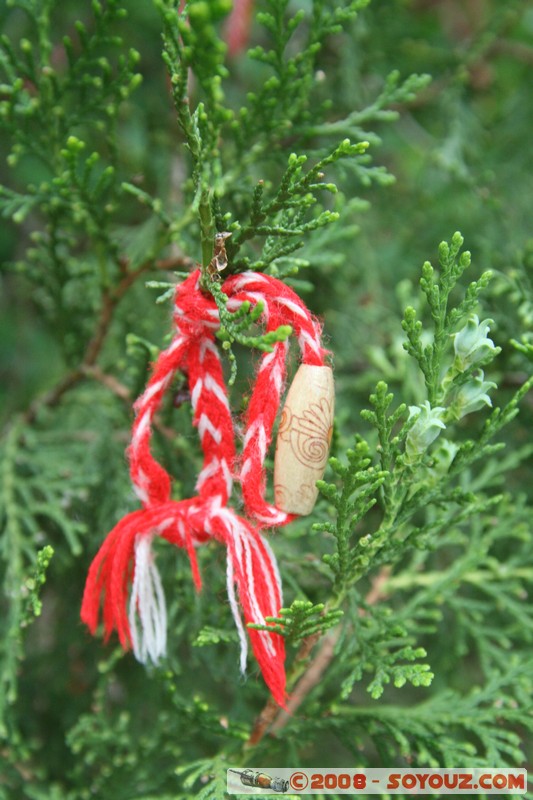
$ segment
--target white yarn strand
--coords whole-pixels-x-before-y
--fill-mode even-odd
[[[219,518],[225,519],[232,534],[235,551],[236,559],[243,569],[248,578],[248,595],[254,623],[265,625],[266,621],[261,611],[255,591],[255,585],[252,562],[252,548],[257,552],[257,547],[253,539],[249,538],[248,533],[237,516],[227,508],[222,508],[218,513]],[[260,630],[259,635],[262,639],[267,650],[271,656],[275,657],[275,649],[269,633]],[[238,605],[235,605],[236,613],[232,604],[232,598],[228,589],[228,594],[235,622],[239,632],[239,638],[241,639],[242,622],[238,610]],[[228,559],[231,559],[230,550],[228,546]],[[232,582],[232,593],[236,604],[234,591]],[[242,639],[241,641],[241,665],[242,663]],[[230,571],[233,577],[233,566]]]
[[[139,535],[135,543],[135,568],[129,607],[129,622],[132,640],[133,652],[138,661],[144,664],[150,661],[156,664],[166,653],[167,623],[167,615],[165,599],[160,575],[155,563],[151,547],[152,535]]]
[[[235,535],[235,543],[240,563],[244,564],[249,583],[248,591],[251,609],[255,617],[254,622],[259,624],[266,625],[266,621],[261,611],[255,592],[255,583],[252,565],[252,556],[251,549],[256,547],[252,539],[248,537],[245,530],[244,531],[238,523],[233,530]],[[260,630],[258,634],[262,639],[267,650],[271,656],[275,657],[275,649],[269,633]]]
[[[227,569],[226,573],[227,583],[227,591],[229,603],[239,638],[240,646],[240,669],[243,676],[246,671],[247,658],[248,652],[248,642],[241,616],[235,592],[234,572],[229,547],[227,553]]]

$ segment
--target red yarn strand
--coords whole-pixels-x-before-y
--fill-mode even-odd
[[[240,619],[239,604],[246,623],[266,624],[266,617],[277,615],[282,604],[281,582],[275,556],[259,529],[282,525],[294,518],[267,502],[265,461],[285,384],[288,342],[277,342],[271,352],[262,355],[246,415],[243,444],[238,471],[248,522],[228,507],[236,468],[235,432],[218,349],[214,337],[220,321],[214,300],[200,290],[200,273],[198,269],[176,288],[174,315],[176,333],[170,346],[159,355],[145,390],[134,405],[136,413],[128,454],[132,485],[143,506],[120,520],[104,541],[88,572],[80,616],[94,635],[100,619],[101,604],[105,640],[115,631],[123,648],[132,647],[140,660],[158,660],[166,651],[166,612],[163,591],[151,548],[152,537],[158,536],[187,551],[196,589],[201,590],[201,579],[195,549],[210,538],[215,538],[227,548],[228,596],[241,641],[241,667],[246,661],[246,634]],[[187,374],[193,411],[193,424],[197,429],[205,460],[196,483],[197,496],[186,500],[171,500],[171,477],[151,452],[152,422],[177,371]],[[228,278],[221,287],[228,297],[228,308],[235,311],[246,301],[263,306],[262,320],[267,331],[273,331],[281,325],[291,325],[306,364],[323,365],[326,353],[320,342],[321,327],[292,289],[270,276],[246,273]],[[256,660],[273,697],[281,705],[285,704],[284,638],[275,632],[248,630],[248,634]]]

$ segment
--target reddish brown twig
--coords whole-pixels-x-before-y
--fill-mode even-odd
[[[107,388],[115,395],[125,402],[130,403],[132,398],[129,389],[114,376],[104,372],[98,365],[84,367],[83,372],[85,376],[95,380]]]

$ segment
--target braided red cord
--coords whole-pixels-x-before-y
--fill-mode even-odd
[[[176,333],[170,346],[159,355],[145,391],[135,404],[136,415],[128,453],[132,485],[144,508],[126,515],[107,536],[89,570],[80,615],[93,634],[99,622],[101,596],[105,639],[115,630],[124,649],[132,645],[138,659],[158,661],[166,649],[166,610],[162,587],[149,545],[155,534],[187,551],[196,588],[202,588],[195,548],[213,536],[227,547],[227,594],[241,641],[241,669],[245,667],[247,643],[246,633],[240,617],[234,585],[246,622],[264,624],[267,616],[277,616],[282,603],[281,582],[274,554],[260,532],[261,528],[283,525],[294,518],[265,501],[266,474],[264,466],[285,381],[288,342],[276,342],[271,353],[263,353],[246,416],[243,448],[238,471],[246,513],[255,525],[239,516],[228,506],[236,465],[234,429],[220,359],[213,335],[220,325],[216,302],[200,290],[200,273],[198,269],[176,288],[174,318]],[[171,478],[150,451],[153,418],[178,369],[188,375],[193,411],[193,424],[198,430],[204,457],[203,466],[196,483],[197,497],[180,501],[171,500]],[[230,310],[237,310],[244,301],[263,305],[262,320],[268,332],[283,324],[292,326],[306,364],[323,365],[326,352],[320,344],[320,327],[293,290],[274,278],[253,272],[228,278],[223,285]],[[266,683],[279,705],[285,703],[284,640],[278,633],[250,630],[248,635]]]

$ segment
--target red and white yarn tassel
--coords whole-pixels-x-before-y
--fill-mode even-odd
[[[213,334],[219,326],[218,310],[212,298],[201,291],[199,269],[176,288],[174,319],[177,332],[171,344],[158,358],[145,391],[135,405],[136,415],[128,454],[133,487],[144,508],[123,517],[107,537],[89,569],[81,610],[82,619],[94,634],[100,617],[100,602],[103,597],[103,621],[106,640],[115,629],[124,648],[132,646],[138,660],[157,662],[166,652],[166,608],[162,584],[151,547],[156,535],[187,551],[196,588],[202,588],[195,548],[213,537],[227,547],[227,594],[241,644],[241,670],[245,670],[248,635],[264,679],[278,704],[285,705],[284,639],[277,633],[245,629],[240,616],[239,604],[245,621],[266,625],[266,617],[277,615],[282,604],[281,582],[275,556],[260,529],[282,525],[294,518],[265,500],[266,477],[264,465],[285,381],[287,342],[276,342],[272,352],[262,356],[247,413],[239,476],[248,520],[239,517],[229,505],[236,463],[234,428],[219,355]],[[197,428],[205,459],[196,484],[197,496],[179,501],[171,500],[171,479],[165,469],[154,459],[150,449],[153,419],[178,369],[188,375],[194,423]],[[243,302],[262,303],[266,330],[274,330],[282,324],[293,326],[305,364],[323,365],[325,353],[320,344],[320,327],[294,292],[276,279],[251,272],[226,279],[222,289],[229,296],[228,308],[237,310]]]

